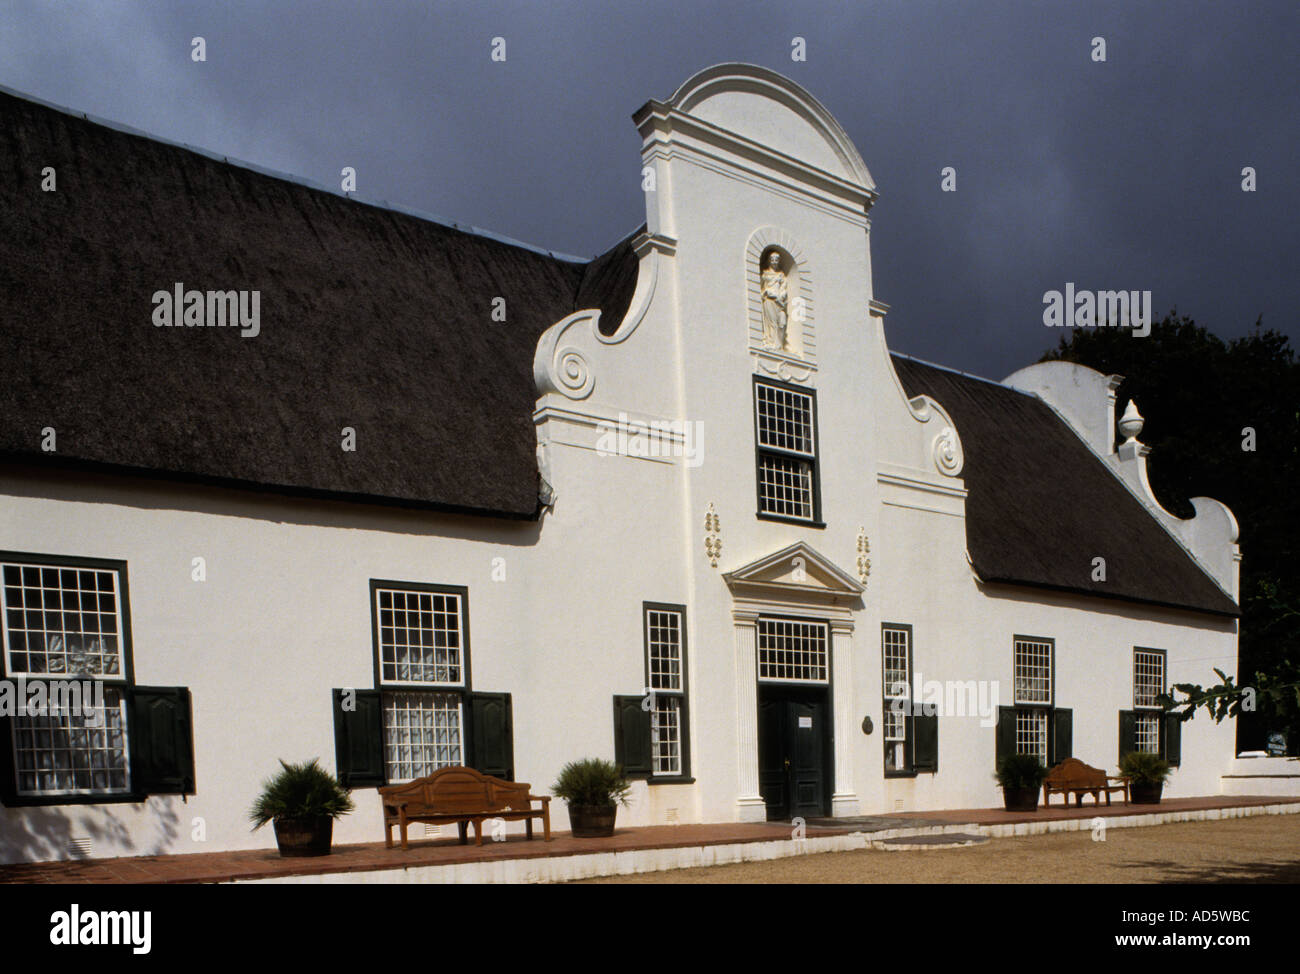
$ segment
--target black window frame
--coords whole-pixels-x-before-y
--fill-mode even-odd
[[[388,747],[384,722],[386,696],[394,693],[438,694],[456,696],[460,706],[461,766],[470,766],[472,747],[471,713],[472,679],[468,586],[371,578],[369,582],[374,690],[379,694],[381,736],[385,749]],[[377,595],[380,589],[408,592],[458,595],[460,603],[460,623],[462,681],[458,684],[427,682],[406,682],[384,681],[382,675],[379,606]],[[382,765],[385,786],[394,782],[389,775],[386,749]]]
[[[1136,750],[1136,720],[1143,716],[1158,716],[1157,727],[1157,749],[1154,753],[1174,767],[1181,765],[1181,724],[1177,714],[1167,711],[1159,705],[1137,705],[1137,656],[1139,652],[1158,655],[1162,658],[1161,667],[1162,686],[1159,692],[1167,695],[1169,686],[1169,653],[1166,649],[1134,645],[1132,649],[1132,689],[1130,709],[1120,714],[1131,713],[1134,727],[1134,750]],[[1125,743],[1121,738],[1120,749],[1123,753]],[[1176,735],[1178,741],[1170,740]],[[1121,715],[1121,725],[1124,719]]]
[[[753,430],[755,449],[755,469],[756,515],[758,519],[825,529],[822,510],[820,465],[822,449],[819,427],[819,406],[816,389],[765,377],[756,374],[752,376],[751,397],[751,425]],[[801,453],[762,445],[759,432],[758,388],[760,384],[809,397],[811,404],[811,426],[813,449],[811,457]],[[812,519],[763,511],[762,476],[762,460],[765,455],[811,462]]]
[[[808,616],[779,612],[760,612],[754,621],[755,637],[755,677],[757,685],[774,685],[796,687],[831,687],[833,678],[834,631],[829,616]],[[780,679],[762,676],[761,641],[761,627],[763,622],[794,622],[821,625],[825,631],[826,661],[826,677],[824,681],[814,680]]]
[[[114,688],[122,694],[125,712],[123,722],[126,738],[126,759],[130,774],[130,790],[121,792],[78,794],[25,795],[19,793],[13,732],[18,716],[0,717],[0,805],[12,808],[142,803],[152,796],[177,794],[187,796],[197,793],[195,779],[192,707],[189,690],[184,687],[147,687],[137,683],[134,670],[134,648],[131,619],[129,565],[126,560],[24,552],[0,550],[0,562],[40,568],[110,571],[116,574],[118,614],[121,637],[121,672],[116,676],[95,675],[106,688]],[[136,701],[167,693],[185,705],[183,728],[185,739],[176,741],[186,752],[178,757],[177,788],[141,788],[142,768],[149,757],[138,737],[141,730]],[[0,618],[0,679],[14,679],[9,673],[9,631],[7,618]],[[49,680],[72,678],[47,674],[38,678]]]
[[[1057,672],[1057,643],[1056,638],[1021,634],[1013,634],[1012,686],[1013,690],[1012,706],[1008,708],[1016,714],[1023,712],[1044,712],[1046,716],[1046,767],[1052,768],[1067,756],[1058,754],[1058,728],[1057,713],[1072,714],[1072,709],[1062,707],[1058,705],[1056,680]],[[1016,696],[1016,644],[1021,642],[1047,643],[1050,647],[1049,658],[1049,702],[1045,704],[1039,703],[1021,703]]]
[[[882,772],[885,779],[914,778],[921,774],[938,774],[938,714],[914,699],[914,627],[908,623],[881,622],[882,714],[881,724],[882,744]],[[904,720],[903,767],[890,769],[888,765],[888,755],[892,742],[885,737],[887,722],[886,712],[890,711],[892,698],[885,683],[885,651],[884,640],[886,631],[904,631],[907,635],[907,692],[908,709]],[[926,737],[933,745],[933,759],[927,763],[917,762],[917,741]]]
[[[912,746],[915,741],[911,719],[915,708],[912,691],[914,658],[913,627],[909,624],[881,622],[882,716],[881,724],[883,772],[885,778],[908,778],[917,776],[913,764]],[[885,635],[886,631],[905,631],[907,635],[907,672],[908,676],[906,696],[908,703],[908,710],[903,722],[903,767],[890,769],[888,755],[892,745],[899,742],[890,741],[887,736],[888,721],[886,715],[891,709],[893,697],[888,692],[889,688],[885,681]]]
[[[643,654],[646,696],[651,694],[671,696],[680,699],[681,740],[680,744],[681,768],[679,774],[656,774],[653,770],[653,721],[651,723],[652,770],[647,774],[643,773],[629,774],[628,777],[644,778],[648,784],[680,784],[695,783],[691,772],[690,743],[687,612],[684,604],[666,603],[643,601],[642,606]],[[680,691],[665,691],[651,687],[649,615],[651,611],[672,612],[678,614],[680,620],[681,686]]]

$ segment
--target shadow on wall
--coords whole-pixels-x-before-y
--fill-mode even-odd
[[[89,841],[89,858],[129,855],[156,855],[174,852],[182,824],[175,800],[153,799],[143,803],[112,805],[78,805],[0,809],[0,864],[65,860],[84,857],[85,853],[79,848]]]
[[[431,508],[409,507],[375,498],[349,499],[303,496],[284,490],[207,484],[85,469],[72,463],[54,470],[17,462],[6,462],[0,472],[0,492],[11,496],[96,504],[113,504],[143,510],[171,510],[308,526],[354,529],[410,535],[477,540],[526,547],[538,544],[541,520],[485,517],[481,514],[447,512]]]

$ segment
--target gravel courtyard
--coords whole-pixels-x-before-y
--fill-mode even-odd
[[[941,850],[888,852],[879,850],[816,854],[769,861],[586,880],[592,883],[1030,883],[1300,883],[1300,813],[1150,827],[1107,829],[1104,842],[1094,841],[1089,831],[990,840],[981,846]]]

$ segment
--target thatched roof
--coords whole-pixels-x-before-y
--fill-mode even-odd
[[[600,306],[602,331],[610,332],[626,313],[637,277],[630,236],[588,263],[345,197],[0,92],[0,457],[273,490],[516,518],[537,516],[539,480],[535,456],[533,354],[542,331],[574,310]],[[1230,614],[1237,609],[1045,404],[1020,392],[898,357],[895,363],[909,394],[930,393],[951,412],[965,445],[969,552],[986,581],[1036,585]],[[245,339],[233,328],[154,327],[152,295],[180,284],[199,290],[260,290],[260,335]],[[1091,561],[1097,554],[1107,559],[1107,582],[1091,581]],[[57,192],[41,191],[44,167],[56,170]],[[45,427],[56,430],[57,453],[40,448]],[[343,427],[355,429],[356,452],[341,449]],[[505,298],[506,321],[493,321],[493,299]]]
[[[609,319],[627,308],[637,264],[627,239],[589,265],[316,189],[0,93],[0,348],[0,454],[226,483],[519,517],[535,516],[538,502],[532,359],[541,332],[581,307],[601,306]],[[261,334],[245,339],[234,329],[153,326],[151,296],[178,283],[198,290],[260,290]],[[56,429],[57,455],[41,452],[41,429]],[[57,192],[42,192],[42,169],[56,169]],[[343,427],[356,429],[356,452],[341,449]],[[505,298],[506,322],[491,318],[495,297]]]
[[[1048,405],[1036,397],[995,383],[894,354],[893,363],[909,397],[927,393],[949,412],[961,437],[965,459],[967,547],[974,568],[983,581],[1037,586],[1237,616],[1237,607],[1104,464]],[[1093,558],[1105,558],[1106,581],[1093,581]]]

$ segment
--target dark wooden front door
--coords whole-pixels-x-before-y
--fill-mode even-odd
[[[826,688],[810,688],[759,685],[758,751],[760,792],[765,802],[768,821],[787,821],[795,817],[811,818],[829,815],[827,788],[830,742]]]

